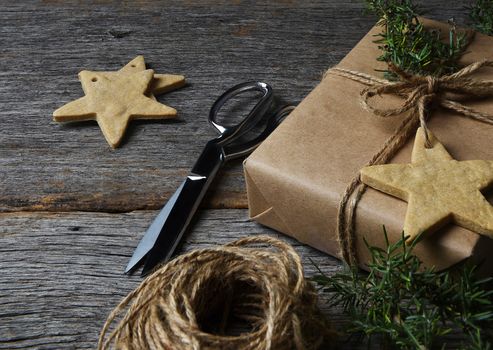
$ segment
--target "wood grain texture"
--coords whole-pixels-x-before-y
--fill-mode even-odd
[[[117,214],[73,212],[67,213],[0,213],[0,254],[1,258],[0,291],[0,349],[71,349],[94,348],[101,328],[108,314],[124,296],[136,287],[141,280],[138,275],[130,276],[123,275],[123,270],[141,236],[156,213],[155,211],[137,211],[131,213]],[[225,210],[205,210],[199,213],[196,224],[186,237],[181,251],[213,246],[253,234],[266,233],[278,237],[282,237],[273,231],[249,221],[246,210]],[[293,245],[304,260],[307,276],[316,272],[311,260],[329,274],[341,268],[337,261],[313,249],[281,236]],[[325,310],[338,323],[343,319],[340,312]]]
[[[259,79],[269,82],[285,101],[297,103],[317,84],[326,68],[337,63],[373,25],[374,19],[363,14],[361,0],[280,0],[265,2],[235,0],[133,1],[90,0],[31,0],[0,3],[0,191],[0,278],[0,349],[67,349],[94,348],[99,331],[108,313],[123,296],[138,285],[140,278],[123,276],[122,271],[137,242],[156,212],[135,209],[159,209],[188,172],[203,144],[215,134],[205,120],[213,100],[227,88],[241,81]],[[144,55],[149,67],[160,73],[185,74],[189,83],[187,87],[160,97],[160,101],[177,109],[180,117],[174,121],[132,122],[121,149],[112,151],[95,123],[60,125],[52,121],[52,112],[61,105],[83,95],[76,74],[81,70],[116,70],[138,54]],[[223,243],[250,234],[261,233],[278,234],[248,221],[246,210],[240,209],[202,210],[195,226],[187,236],[182,251]],[[204,208],[246,208],[246,201],[241,160],[227,165],[216,181],[205,201]],[[444,20],[454,17],[460,25],[466,17],[462,1],[433,0],[422,4],[429,17]],[[314,273],[310,258],[329,275],[340,268],[340,262],[282,236],[294,245],[303,258],[308,276]],[[337,326],[343,325],[344,319],[339,310],[325,310]],[[355,344],[345,344],[343,348],[354,348]]]
[[[259,79],[269,82],[286,101],[297,103],[316,85],[325,69],[336,63],[349,51],[374,23],[374,19],[363,14],[361,1],[281,0],[271,2],[202,0],[176,2],[166,1],[32,1],[2,2],[0,10],[0,106],[0,211],[31,210],[67,211],[71,210],[123,212],[138,209],[156,209],[168,198],[187,172],[204,143],[214,135],[205,118],[214,99],[227,88],[241,81]],[[143,54],[149,66],[159,73],[177,73],[186,75],[189,84],[186,88],[161,96],[160,101],[176,108],[180,112],[177,121],[133,122],[121,148],[115,151],[109,148],[96,124],[90,122],[67,125],[60,125],[52,121],[52,112],[65,103],[83,95],[76,74],[81,70],[116,70],[138,54]],[[227,167],[204,203],[204,207],[247,207],[240,161]],[[454,16],[464,18],[462,1],[429,1],[424,5],[430,16],[444,20]]]

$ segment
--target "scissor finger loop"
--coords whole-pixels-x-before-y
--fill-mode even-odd
[[[263,130],[256,136],[252,139],[243,142],[235,143],[223,147],[223,152],[225,160],[226,161],[248,155],[250,153],[262,143],[283,120],[296,107],[292,105],[285,105],[269,113],[268,118],[266,122]]]
[[[252,129],[262,118],[269,109],[273,100],[273,93],[272,89],[268,84],[261,82],[245,82],[237,85],[229,89],[217,99],[211,108],[209,115],[209,121],[214,128],[220,133],[220,137],[219,141],[222,145],[228,143]],[[246,117],[237,124],[230,126],[223,125],[217,121],[217,117],[221,109],[229,100],[238,95],[249,91],[257,91],[262,94],[256,104]]]

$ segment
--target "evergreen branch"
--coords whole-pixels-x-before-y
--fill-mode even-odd
[[[451,271],[438,272],[433,269],[423,267],[421,261],[413,254],[414,244],[407,246],[404,236],[397,242],[392,244],[388,243],[385,249],[366,245],[372,255],[368,274],[363,274],[356,268],[348,268],[343,272],[330,277],[322,273],[313,279],[323,291],[330,294],[329,303],[335,306],[341,306],[350,317],[351,323],[347,332],[351,335],[364,335],[370,340],[377,338],[403,349],[428,349],[439,344],[445,344],[448,335],[462,335],[464,349],[489,349],[493,343],[493,290],[489,289],[492,279],[476,279],[476,267],[468,265],[461,267],[458,274]]]
[[[469,9],[469,16],[472,22],[474,28],[478,31],[487,35],[493,35],[493,1],[489,0],[477,0]]]
[[[419,10],[412,0],[365,0],[367,11],[376,15],[380,18],[378,24],[384,28],[382,33],[377,36],[381,37],[376,41],[383,53],[378,60],[393,64],[405,71],[414,74],[439,76],[455,72],[460,68],[458,62],[469,42],[469,37],[464,33],[458,33],[453,22],[448,33],[448,40],[444,40],[441,32],[435,29],[428,29],[418,20]],[[391,79],[397,78],[391,72],[385,71],[385,77]]]

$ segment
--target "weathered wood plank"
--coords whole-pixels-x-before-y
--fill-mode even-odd
[[[122,272],[141,236],[157,212],[153,211],[137,211],[130,213],[113,214],[78,212],[61,213],[43,212],[0,213],[0,349],[85,349],[94,348],[101,328],[109,313],[123,297],[137,286],[142,279],[137,275],[125,276]],[[181,252],[223,244],[242,237],[257,234],[268,234],[282,239],[293,245],[302,258],[307,277],[317,273],[314,264],[330,276],[341,269],[341,262],[285,236],[248,220],[246,210],[221,209],[200,211],[195,223],[187,234]],[[327,296],[320,293],[323,312],[337,328],[344,329],[348,318],[337,308],[329,308],[325,302]],[[359,343],[357,338],[352,341],[340,343],[340,349],[367,349],[366,345]],[[371,349],[378,349],[378,344],[374,343]],[[460,344],[459,338],[453,343]]]
[[[375,20],[362,14],[362,1],[282,0],[266,2],[209,0],[120,2],[95,0],[87,1],[30,0],[21,2],[3,2],[0,8],[0,209],[0,217],[0,349],[29,348],[50,349],[94,348],[101,325],[115,304],[139,283],[140,278],[123,276],[122,271],[136,244],[155,212],[139,211],[123,214],[87,213],[48,213],[43,211],[127,211],[160,208],[189,169],[202,146],[213,134],[205,119],[212,101],[225,89],[243,80],[262,79],[271,83],[287,101],[297,102],[315,86],[326,68],[338,62],[370,27]],[[52,110],[82,94],[76,75],[80,69],[115,70],[138,54],[143,54],[156,72],[185,74],[190,84],[186,88],[161,97],[160,101],[179,109],[178,121],[132,123],[122,149],[111,151],[95,124],[89,123],[61,126],[51,121]],[[211,210],[202,212],[196,226],[187,237],[183,251],[229,241],[248,234],[260,233],[279,234],[247,221],[246,210]],[[245,208],[246,202],[240,161],[227,166],[203,205],[210,208]],[[428,16],[442,20],[454,17],[462,24],[466,17],[462,1],[435,0],[423,4]],[[303,257],[308,276],[315,271],[308,259],[312,259],[329,274],[341,267],[336,260],[288,239]],[[337,325],[345,319],[338,310],[325,310]],[[19,210],[41,211],[37,213],[14,212]]]
[[[300,9],[276,5],[269,7],[240,4],[229,6],[192,2],[171,6],[165,3],[141,2],[119,6],[107,3],[92,5],[88,2],[68,3],[46,1],[41,3],[4,4],[0,16],[3,58],[0,64],[3,83],[0,89],[1,112],[0,151],[1,168],[0,210],[88,210],[121,211],[159,207],[178,185],[204,143],[214,135],[205,119],[212,101],[227,87],[240,81],[259,78],[271,82],[287,99],[297,101],[314,86],[325,66],[336,61],[320,50],[323,34],[315,34],[304,43],[306,50],[294,50],[309,33],[316,33],[316,27],[323,14],[314,11],[310,21],[299,21]],[[156,72],[185,73],[190,84],[187,88],[162,97],[162,101],[177,108],[180,116],[177,122],[147,122],[133,123],[122,149],[110,151],[96,124],[89,123],[61,126],[51,121],[51,111],[82,94],[76,75],[81,69],[114,70],[138,54],[144,54]],[[209,197],[206,206],[221,207],[246,207],[240,162],[235,164],[223,176],[216,196]],[[286,42],[282,39],[289,31],[285,21],[294,26],[296,34]],[[127,31],[128,35],[118,38],[108,33],[112,30]]]
[[[373,24],[374,19],[362,14],[362,2],[345,0],[275,1],[266,2],[244,1],[189,0],[181,2],[143,0],[137,2],[32,0],[20,2],[3,2],[0,11],[0,77],[0,123],[0,210],[61,210],[128,211],[138,209],[156,209],[167,199],[189,168],[205,141],[213,135],[205,119],[212,101],[227,87],[244,80],[261,79],[271,83],[287,101],[297,102],[315,86],[326,68],[338,62]],[[116,70],[137,54],[143,54],[152,68],[159,72],[181,73],[186,75],[190,84],[187,88],[164,96],[160,100],[179,109],[179,119],[175,122],[147,122],[133,123],[121,150],[111,151],[94,122],[62,126],[51,121],[51,112],[64,103],[81,96],[81,89],[76,77],[80,69]],[[205,207],[247,207],[240,163],[229,167],[205,203]],[[447,19],[453,16],[465,19],[462,2],[441,0],[424,3],[432,17]]]
[[[122,272],[138,241],[156,212],[152,211],[138,211],[125,214],[112,214],[75,212],[59,214],[42,212],[34,213],[0,213],[0,337],[0,349],[20,349],[24,348],[53,349],[94,348],[100,329],[110,310],[129,292],[136,287],[141,280],[140,276],[125,276]],[[225,243],[244,236],[261,233],[281,236],[275,232],[247,220],[247,210],[209,210],[201,212],[195,226],[186,237],[184,251]],[[315,270],[309,259],[313,261],[329,274],[340,268],[340,262],[309,247],[300,245],[291,239],[287,239],[301,255],[308,275],[312,275]],[[337,322],[341,322],[340,312],[330,316]]]

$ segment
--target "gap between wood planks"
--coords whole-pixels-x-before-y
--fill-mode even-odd
[[[139,210],[158,210],[162,208],[173,193],[167,193],[161,196],[154,194],[147,195],[139,194],[134,197],[117,194],[107,196],[97,193],[86,196],[76,196],[60,194],[48,195],[42,197],[38,199],[30,200],[11,198],[0,199],[0,213],[31,212],[72,212],[76,211],[87,212],[126,213]],[[200,209],[248,209],[248,205],[246,194],[238,192],[224,193],[220,197],[214,190],[209,193],[201,204]]]

